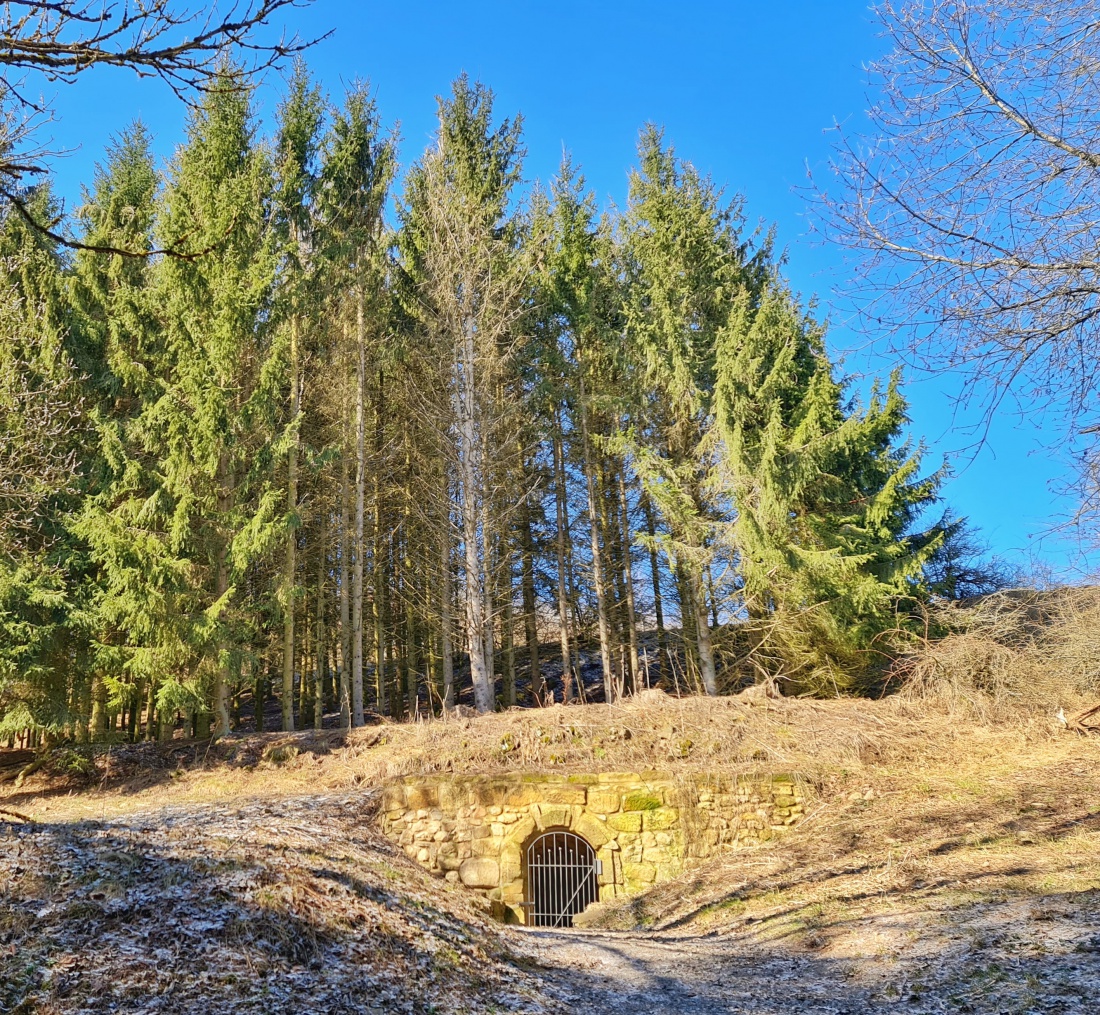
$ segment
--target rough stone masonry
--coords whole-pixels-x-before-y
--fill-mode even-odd
[[[635,892],[676,875],[692,863],[738,844],[769,839],[798,822],[804,812],[801,783],[790,775],[721,777],[707,774],[679,775],[655,772],[590,775],[416,776],[390,782],[383,792],[382,829],[429,871],[487,895],[499,920],[524,923],[526,845],[545,830],[564,829],[584,837],[601,861],[600,901]]]

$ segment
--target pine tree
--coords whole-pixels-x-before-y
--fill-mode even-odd
[[[169,258],[158,263],[150,297],[161,314],[154,387],[137,417],[124,429],[104,430],[104,456],[111,473],[84,513],[80,527],[104,576],[103,609],[128,636],[126,667],[160,682],[157,703],[162,712],[179,706],[195,716],[195,732],[204,733],[212,710],[218,736],[229,731],[229,681],[243,654],[251,612],[237,609],[241,583],[252,564],[271,550],[281,525],[273,473],[278,447],[276,425],[281,355],[262,321],[269,317],[277,260],[265,212],[271,193],[270,160],[254,140],[247,92],[229,69],[189,119],[187,144],[178,152],[158,213],[158,232],[167,245],[186,237],[217,249],[217,255],[188,260]]]
[[[283,257],[281,295],[286,320],[288,355],[289,420],[286,491],[287,528],[282,596],[284,616],[282,702],[284,732],[294,730],[293,695],[296,593],[296,547],[299,536],[298,497],[298,460],[301,423],[302,379],[301,361],[303,321],[318,317],[313,285],[314,265],[310,262],[313,244],[313,207],[318,180],[316,162],[324,105],[319,89],[313,85],[303,63],[299,62],[291,79],[288,94],[279,110],[279,126],[275,155],[276,192],[275,205]]]
[[[712,419],[718,339],[739,293],[751,292],[756,264],[767,255],[767,247],[752,258],[739,233],[739,204],[723,205],[714,185],[677,157],[658,129],[650,125],[641,134],[638,147],[640,167],[631,174],[628,206],[622,225],[622,270],[625,277],[624,317],[628,346],[643,376],[644,403],[636,422],[621,433],[620,445],[631,457],[650,498],[664,518],[669,532],[661,545],[684,580],[680,607],[685,628],[692,628],[703,687],[713,696],[718,688],[705,581],[716,540],[716,526],[724,513],[724,491],[716,485],[717,449]]]
[[[513,382],[519,335],[516,327],[524,314],[527,283],[520,255],[521,224],[509,205],[523,156],[519,121],[504,121],[493,130],[491,91],[462,77],[456,81],[451,99],[440,100],[438,140],[410,173],[403,207],[400,243],[408,309],[419,319],[436,365],[433,409],[441,452],[456,492],[453,509],[465,570],[464,591],[467,637],[475,704],[481,713],[493,709],[494,568],[501,531],[497,495],[515,461],[514,425],[518,415]]]
[[[763,655],[773,655],[766,668],[800,691],[833,692],[857,686],[885,656],[890,643],[875,644],[882,634],[905,624],[906,613],[924,596],[924,570],[941,546],[947,531],[940,525],[914,532],[922,511],[936,499],[943,472],[920,476],[922,450],[898,442],[908,416],[895,375],[884,391],[875,390],[863,412],[848,404],[825,355],[822,329],[801,311],[779,278],[773,275],[757,304],[744,295],[719,339],[716,417],[723,440],[728,480],[737,513],[731,528],[749,620],[768,631]]]
[[[73,613],[80,608],[80,571],[61,519],[81,489],[80,465],[85,448],[81,383],[65,340],[70,320],[64,298],[64,262],[58,247],[9,210],[0,223],[0,260],[6,272],[0,283],[0,737],[30,729],[36,737],[57,738],[71,720],[85,681],[83,672],[73,672],[72,661],[79,658],[82,641]],[[48,185],[41,185],[24,196],[36,215],[57,213]]]
[[[396,167],[396,136],[384,133],[377,109],[366,85],[357,85],[348,92],[343,109],[337,112],[325,142],[320,205],[325,229],[323,255],[331,270],[328,277],[336,298],[335,312],[341,322],[341,353],[336,357],[350,376],[352,418],[341,439],[341,452],[348,460],[351,477],[349,535],[344,544],[349,556],[350,600],[348,604],[350,670],[346,680],[347,709],[352,726],[364,724],[364,575],[367,467],[366,428],[368,372],[374,376],[373,363],[385,346],[389,313],[389,298],[384,287],[386,278],[384,209]]]

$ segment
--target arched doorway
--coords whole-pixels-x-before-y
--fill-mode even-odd
[[[529,926],[564,927],[572,926],[574,916],[584,910],[589,904],[598,900],[600,864],[591,845],[579,835],[563,829],[546,831],[535,838],[527,847],[525,859],[525,895],[526,921]]]

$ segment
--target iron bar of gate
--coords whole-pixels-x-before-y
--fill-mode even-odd
[[[593,849],[582,837],[568,831],[553,831],[539,836],[528,848],[527,854],[529,891],[533,897],[523,904],[528,910],[533,925],[559,927],[570,924],[575,913],[598,898],[597,863]]]

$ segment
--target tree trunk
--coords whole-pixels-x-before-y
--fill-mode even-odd
[[[253,702],[255,726],[257,733],[263,733],[265,729],[264,714],[267,679],[264,666],[257,666],[254,671]]]
[[[623,571],[625,588],[626,618],[629,649],[629,658],[634,690],[639,689],[641,677],[632,565],[632,552],[633,538],[630,526],[627,493],[624,477],[624,468],[621,464],[618,470],[618,486],[620,507],[622,552],[623,552]]]
[[[90,738],[93,742],[105,739],[107,728],[107,688],[102,676],[96,673],[92,680],[92,705],[90,723]]]
[[[697,569],[691,568],[692,596],[695,612],[695,623],[699,662],[703,685],[707,695],[716,696],[718,692],[705,589]]]
[[[534,569],[534,552],[529,494],[526,488],[526,467],[522,472],[524,486],[520,520],[520,534],[522,541],[521,568],[521,582],[526,646],[528,650],[530,667],[531,694],[534,704],[544,704],[545,686],[540,666],[538,635]],[[509,596],[512,591],[509,582]],[[512,607],[509,600],[509,612]]]
[[[325,656],[324,621],[324,604],[326,579],[326,555],[328,532],[327,511],[322,504],[322,520],[319,543],[315,617],[316,630],[313,656],[315,661],[314,678],[314,729],[320,731],[323,727],[323,718],[325,705],[324,688]]]
[[[381,715],[387,713],[386,654],[386,609],[388,601],[386,584],[387,568],[385,564],[388,555],[384,547],[384,505],[381,481],[381,472],[383,449],[385,401],[385,373],[380,369],[379,373],[375,420],[375,463],[373,534],[373,611],[375,674],[375,692],[376,708]]]
[[[668,645],[664,619],[662,596],[660,584],[660,569],[655,540],[656,530],[652,507],[648,494],[642,490],[642,503],[646,524],[646,529],[649,540],[649,555],[658,647],[659,681],[667,683]]]
[[[353,571],[352,606],[352,663],[351,688],[352,726],[361,727],[365,721],[363,698],[363,567],[365,488],[365,433],[364,404],[366,377],[366,356],[363,311],[363,296],[361,289],[357,291],[357,340],[356,441],[355,517],[355,549]]]
[[[452,623],[452,590],[450,517],[444,520],[443,537],[441,547],[440,596],[441,656],[443,709],[452,709],[455,703],[454,684],[454,669]]]
[[[155,738],[155,729],[154,725],[156,681],[150,677],[147,681],[146,719],[144,739],[148,742]]]
[[[482,714],[493,710],[493,690],[487,662],[487,647],[491,653],[491,641],[487,644],[486,598],[489,594],[482,539],[487,533],[478,530],[487,519],[482,507],[484,500],[480,436],[477,431],[473,321],[466,320],[462,330],[460,354],[455,365],[459,502],[466,574],[465,589],[465,606],[468,650],[475,707]]]
[[[215,677],[213,700],[215,724],[213,734],[215,738],[229,735],[230,731],[228,704],[227,646],[220,636],[216,648],[217,656],[214,667]],[[223,454],[218,463],[218,517],[223,520],[228,514],[232,503],[233,477]],[[224,544],[218,547],[216,565],[216,601],[222,600],[229,588],[228,558],[229,546]],[[222,623],[222,615],[218,616],[218,623]]]
[[[296,429],[288,451],[287,478],[287,496],[288,530],[285,550],[284,573],[284,620],[282,705],[283,731],[294,731],[293,690],[295,650],[295,603],[294,596],[296,573],[297,513],[297,472],[298,440]],[[297,427],[300,408],[298,334],[298,322],[295,316],[291,318],[289,364],[291,392],[290,407],[291,426]]]
[[[563,440],[560,423],[560,411],[555,407],[552,443],[554,461],[555,481],[557,592],[562,663],[563,701],[568,702],[574,698],[571,650],[570,623],[567,584],[566,557],[566,532],[568,508],[566,493]]]
[[[351,573],[349,558],[353,541],[349,538],[350,512],[350,496],[346,455],[341,455],[341,507],[339,548],[340,568],[339,608],[340,612],[339,700],[340,720],[343,729],[351,728],[351,644],[352,640],[349,584]]]
[[[611,662],[611,652],[607,597],[600,542],[600,536],[595,487],[590,449],[583,377],[580,382],[580,416],[582,432],[583,458],[586,486],[593,566],[594,583],[596,588],[598,620],[603,680],[606,700],[612,702],[614,695]]]
[[[503,702],[506,708],[513,706],[517,703],[516,683],[514,614],[512,599],[511,574],[507,573],[501,583],[502,613],[502,646],[504,657]],[[537,697],[535,703],[541,703]]]

